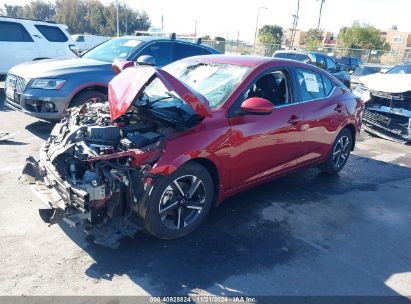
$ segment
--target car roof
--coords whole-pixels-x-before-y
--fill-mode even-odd
[[[292,50],[278,50],[274,52],[277,53],[285,53],[285,54],[289,53],[298,54],[302,54],[306,55],[311,52],[306,51]]]
[[[228,64],[246,66],[257,66],[263,63],[268,62],[272,60],[276,60],[276,59],[268,57],[257,56],[239,55],[231,55],[215,54],[213,55],[206,55],[189,57],[182,60],[186,60],[194,59],[201,62],[208,63],[213,63]]]
[[[203,44],[194,43],[194,42],[183,39],[174,39],[158,36],[142,36],[126,35],[128,36],[123,36],[112,38],[114,39],[118,39],[123,38],[137,40],[145,43],[153,41],[170,42],[178,42],[188,44],[195,46],[197,46],[208,49],[209,50],[213,53],[219,53],[219,51],[207,45]]]
[[[263,64],[271,62],[275,63],[280,66],[281,65],[303,67],[307,65],[299,61],[281,58],[269,57],[258,56],[240,55],[232,55],[214,54],[212,55],[205,55],[189,57],[181,60],[193,60],[205,63],[215,63],[236,65],[252,67],[256,67]],[[310,68],[318,69],[317,67],[310,65]]]

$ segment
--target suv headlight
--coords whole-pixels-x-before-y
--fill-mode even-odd
[[[64,84],[67,81],[60,79],[34,79],[32,83],[31,84],[31,88],[36,89],[40,89],[57,90],[61,88]]]
[[[365,102],[369,101],[371,98],[370,93],[367,87],[366,86],[362,84],[358,84],[353,91],[352,91],[354,95],[360,98]]]

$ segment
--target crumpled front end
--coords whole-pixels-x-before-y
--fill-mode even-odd
[[[369,93],[370,99],[366,102],[363,117],[363,124],[366,130],[379,136],[387,139],[404,143],[411,142],[411,91],[402,93],[391,93],[376,91],[370,91]]]
[[[149,171],[162,154],[165,136],[170,130],[148,119],[127,117],[122,118],[120,122],[115,123],[111,121],[107,104],[87,104],[83,107],[74,110],[60,123],[55,126],[48,140],[41,148],[39,161],[29,157],[21,179],[31,185],[49,205],[50,209],[41,211],[40,214],[47,223],[53,224],[63,220],[75,227],[80,227],[88,234],[93,236],[96,243],[112,247],[118,239],[142,229],[145,213],[144,201],[147,188],[151,187]]]

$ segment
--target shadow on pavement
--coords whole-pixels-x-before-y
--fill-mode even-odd
[[[212,209],[206,221],[193,234],[181,239],[170,241],[159,240],[144,234],[137,234],[134,239],[124,238],[117,250],[102,248],[84,241],[79,234],[62,224],[62,229],[96,261],[84,272],[88,277],[110,281],[115,275],[126,275],[137,284],[151,294],[176,295],[188,294],[197,288],[206,289],[211,287],[216,288],[230,277],[251,274],[262,274],[273,271],[276,266],[283,266],[296,257],[306,256],[313,249],[294,237],[291,233],[293,229],[286,220],[264,219],[262,215],[264,209],[282,202],[291,205],[301,205],[325,200],[332,195],[354,191],[377,191],[379,184],[411,177],[411,169],[393,164],[353,155],[345,169],[337,176],[324,175],[316,169],[310,169],[286,176],[228,199],[220,207]],[[364,220],[358,216],[361,201],[355,202],[355,194],[351,207],[352,218],[344,219],[349,222],[333,228],[342,230],[353,221]],[[394,273],[411,271],[411,269],[396,269],[387,262],[387,266],[381,271],[383,276],[387,278]],[[242,291],[236,291],[235,283],[231,291],[221,289],[221,294],[240,295]],[[382,282],[381,289],[391,294],[397,294]],[[302,275],[301,286],[310,282],[304,282]],[[309,231],[311,227],[307,224],[305,229]],[[259,282],[249,282],[255,286]]]
[[[42,121],[36,121],[36,122],[29,124],[24,128],[34,135],[44,140],[47,140],[55,124],[50,122]]]

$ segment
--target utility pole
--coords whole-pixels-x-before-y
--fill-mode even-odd
[[[116,0],[116,14],[117,30],[117,37],[119,37],[119,5],[118,0]]]
[[[326,0],[318,0],[321,1],[320,8],[318,23],[317,29],[319,32],[320,28],[320,24],[322,11],[323,5],[325,1]]]
[[[239,40],[240,33],[241,32],[237,31],[237,39],[236,40],[238,44]]]
[[[196,20],[195,20],[194,35],[195,38],[197,35],[197,25],[198,21]]]
[[[297,10],[296,15],[292,15],[294,19],[293,22],[293,29],[291,35],[290,49],[292,49],[294,44],[295,36],[297,28],[297,26],[299,18],[299,14],[300,0],[298,0],[297,3]]]
[[[125,35],[129,34],[128,33],[128,11],[126,8],[125,13],[126,20],[125,27]]]
[[[258,28],[258,23],[260,11],[260,9],[264,9],[267,10],[267,7],[259,7],[257,13],[256,23],[255,34],[254,41],[254,45],[253,50],[254,48],[254,54],[255,52],[256,43]]]

